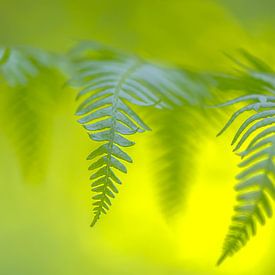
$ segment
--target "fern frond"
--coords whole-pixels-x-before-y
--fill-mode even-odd
[[[63,79],[56,74],[52,73],[30,80],[27,86],[10,88],[3,86],[3,97],[1,103],[1,107],[3,110],[3,114],[0,119],[2,133],[7,136],[13,150],[19,162],[23,178],[27,182],[35,183],[40,182],[45,174],[47,162],[47,156],[48,150],[45,150],[51,136],[50,133],[55,112],[61,101],[62,95],[61,90]]]
[[[41,105],[38,105],[37,98],[34,98],[34,93],[24,88],[19,89],[12,89],[7,93],[3,106],[5,110],[4,117],[0,119],[3,120],[3,125],[2,129],[8,137],[14,151],[16,153],[24,180],[31,182],[37,182],[42,174],[42,167],[44,167],[41,162],[41,151],[43,142],[42,142],[45,130],[45,127],[40,127],[44,124],[39,109]],[[12,119],[9,123],[5,123],[6,117],[12,117]],[[45,159],[45,153],[44,156],[42,159]]]
[[[0,75],[3,79],[7,81],[8,85],[12,87],[25,86],[29,81],[31,79],[37,76],[43,69],[47,69],[52,68],[57,66],[57,57],[53,55],[38,49],[27,47],[19,46],[17,47],[0,47]]]
[[[194,166],[194,161],[192,154],[195,146],[192,132],[194,135],[194,128],[193,128],[196,115],[195,114],[190,106],[180,106],[182,107],[177,107],[172,110],[159,110],[153,113],[152,124],[156,129],[154,133],[152,142],[156,145],[157,150],[154,154],[156,157],[156,166],[157,173],[155,179],[157,186],[160,207],[165,218],[168,222],[172,221],[180,211],[184,203],[188,190],[189,182]]]
[[[275,122],[275,97],[271,96],[257,95],[250,95],[234,99],[223,105],[225,106],[249,100],[253,102],[235,112],[221,132],[228,128],[240,115],[246,112],[253,111],[257,112],[244,121],[233,138],[232,145],[236,144],[234,151],[238,150],[247,142],[250,137],[258,131],[259,133],[252,138],[250,142],[239,155],[244,159],[238,166],[244,169],[241,173],[237,175],[238,184],[236,186],[236,190],[240,193],[237,197],[238,204],[235,208],[235,213],[232,219],[232,223],[225,239],[223,252],[217,264],[220,264],[224,261],[226,257],[231,256],[246,244],[251,235],[255,235],[257,231],[257,223],[264,225],[267,217],[272,217],[272,208],[270,203],[270,199],[275,199],[274,179],[275,171],[275,167],[273,161],[275,154],[275,128],[273,125]]]
[[[94,160],[88,170],[96,170],[89,179],[93,180],[92,189],[97,194],[93,197],[94,201],[94,218],[91,225],[93,226],[104,212],[104,215],[111,205],[110,198],[114,198],[118,191],[115,184],[121,184],[120,180],[116,175],[115,169],[126,174],[128,170],[122,161],[132,162],[131,157],[122,148],[134,145],[134,143],[124,136],[127,135],[132,135],[138,132],[142,132],[150,129],[130,107],[128,102],[143,105],[151,101],[143,102],[141,98],[136,99],[133,93],[126,94],[123,88],[127,84],[128,77],[139,67],[138,63],[129,62],[122,70],[115,70],[111,67],[114,71],[110,76],[101,78],[97,83],[102,84],[92,84],[88,82],[80,93],[80,97],[87,93],[90,96],[84,100],[78,109],[77,115],[83,116],[79,121],[90,133],[90,138],[95,141],[104,143],[88,156],[88,160]],[[97,69],[103,70],[109,67],[103,60],[101,64],[97,64]],[[140,94],[146,96],[148,92]]]
[[[94,218],[92,224],[93,226],[98,220],[103,212],[105,215],[111,204],[111,200],[118,191],[115,184],[122,184],[113,168],[126,174],[127,170],[122,161],[132,162],[131,157],[121,148],[134,145],[134,143],[124,136],[146,131],[150,128],[143,122],[136,112],[132,110],[131,105],[144,106],[153,106],[157,108],[171,108],[176,105],[182,105],[182,101],[189,102],[196,102],[196,97],[182,87],[187,87],[186,78],[181,70],[154,65],[135,56],[127,55],[102,47],[97,44],[87,42],[82,44],[71,53],[77,69],[74,76],[69,84],[82,88],[77,98],[82,100],[76,114],[81,117],[79,121],[89,133],[91,139],[103,143],[100,147],[90,154],[88,159],[94,161],[88,169],[97,171],[91,175],[92,189],[96,194],[94,198]],[[197,84],[193,81],[193,87]]]
[[[248,66],[243,65],[243,68],[248,71],[257,71],[265,73],[274,73],[273,69],[265,62],[263,60],[244,49],[239,49],[239,52],[248,64]]]
[[[81,64],[77,68],[76,76],[69,82],[73,86],[82,82],[87,83],[87,89],[82,90],[79,94],[79,96],[85,95],[94,89],[99,89],[104,88],[104,84],[107,84],[106,88],[112,86],[118,75],[125,71],[132,64],[136,64],[128,75],[121,92],[121,97],[133,104],[140,106],[153,106],[157,108],[173,108],[173,106],[180,106],[184,103],[197,104],[209,97],[209,89],[210,81],[208,75],[196,73],[189,70],[173,67],[160,65],[156,63],[151,63],[136,56],[126,54],[94,42],[84,42],[71,51],[71,55],[78,58],[76,62]]]
[[[59,61],[59,57],[47,53],[41,50],[25,47],[13,47],[9,48],[0,48],[0,76],[4,81],[3,88],[6,90],[2,106],[5,110],[5,114],[1,119],[3,126],[2,128],[8,136],[12,146],[14,148],[19,160],[23,175],[25,180],[35,182],[40,179],[43,174],[46,162],[44,151],[42,158],[43,141],[46,137],[47,129],[52,112],[44,111],[52,108],[57,102],[60,97],[61,86],[59,82],[59,75],[57,72]]]
[[[219,73],[213,74],[213,77],[216,81],[216,87],[220,90],[241,91],[245,91],[251,94],[259,93],[260,92],[264,94],[267,92],[275,94],[275,71],[267,64],[264,61],[248,52],[242,49],[238,51],[243,61],[241,61],[227,54],[225,55],[230,58],[237,67],[237,74],[231,74]]]
[[[275,93],[275,71],[271,68],[263,61],[257,57],[248,52],[244,50],[239,51],[242,61],[227,54],[225,55],[237,66],[234,73],[212,73],[210,74],[213,80],[211,87],[218,89],[215,97],[216,99],[222,96],[221,91],[235,93],[235,96],[246,93],[248,96],[256,94],[260,94],[264,95],[268,93]],[[226,102],[225,104],[221,104],[220,106],[232,105],[235,102]],[[242,100],[246,100],[243,97]]]

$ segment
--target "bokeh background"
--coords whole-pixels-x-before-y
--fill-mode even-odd
[[[89,227],[91,219],[91,194],[89,185],[86,156],[93,147],[83,129],[77,124],[74,115],[75,106],[75,91],[63,88],[63,82],[61,78],[55,92],[61,94],[51,108],[44,110],[44,122],[41,126],[43,142],[37,146],[42,148],[42,154],[46,169],[42,182],[38,183],[27,182],[21,170],[16,147],[24,146],[24,142],[12,139],[19,129],[13,117],[1,103],[0,154],[0,275],[68,275],[83,274],[176,275],[180,274],[213,275],[251,275],[274,274],[275,220],[270,221],[246,247],[219,267],[215,266],[232,213],[235,196],[233,188],[239,158],[231,152],[230,141],[233,131],[219,138],[214,137],[226,120],[226,114],[212,120],[208,118],[198,120],[197,131],[188,133],[190,141],[197,144],[189,153],[193,164],[187,171],[188,177],[182,179],[186,192],[180,214],[172,221],[166,222],[159,203],[157,183],[165,160],[157,158],[165,151],[165,146],[154,146],[157,136],[155,132],[139,135],[136,139],[136,146],[129,150],[134,159],[134,164],[129,167],[128,175],[123,177],[123,184],[110,212],[93,228]],[[252,1],[246,0],[195,0],[191,1],[183,0],[134,1],[126,0],[50,0],[46,1],[32,0],[0,0],[0,44],[5,45],[28,45],[56,52],[64,52],[80,40],[94,40],[151,58],[200,70],[219,71],[231,71],[232,64],[222,52],[234,53],[237,48],[244,48],[275,66],[274,42],[275,28],[275,3],[271,0]],[[2,85],[0,98],[3,102],[9,90]],[[44,88],[35,83],[31,86],[42,93]],[[145,111],[143,117],[149,121],[153,118]],[[39,100],[41,110],[48,106]],[[38,172],[33,168],[33,175]],[[10,108],[15,107],[12,101]]]

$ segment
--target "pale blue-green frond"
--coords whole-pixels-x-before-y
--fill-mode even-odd
[[[231,125],[241,114],[251,111],[256,112],[244,121],[238,130],[234,137],[232,144],[234,144],[239,140],[234,150],[239,150],[255,131],[259,132],[250,141],[243,151],[239,153],[243,160],[239,165],[244,170],[236,176],[238,183],[236,186],[236,191],[239,192],[237,199],[238,204],[235,208],[235,214],[233,215],[232,222],[224,242],[223,252],[217,264],[221,264],[228,256],[231,256],[244,246],[249,239],[251,235],[255,235],[257,231],[257,223],[264,225],[267,218],[272,216],[272,207],[269,199],[275,199],[275,191],[273,178],[275,174],[275,166],[273,162],[275,154],[275,129],[274,125],[275,121],[274,101],[274,97],[261,95],[251,95],[236,99],[223,106],[241,102],[245,102],[245,99],[255,101],[247,105],[236,111],[226,125],[223,131]]]
[[[32,48],[30,47],[18,46],[16,47],[0,47],[0,77],[6,81],[9,86],[14,87],[19,87],[26,86],[30,80],[36,77],[40,74],[42,70],[48,69],[59,68],[59,57],[56,55],[48,53],[39,49]]]
[[[134,142],[130,140],[130,136],[150,129],[131,106],[152,107],[159,109],[170,109],[185,104],[196,104],[204,97],[210,96],[207,86],[207,79],[192,72],[148,62],[134,55],[128,55],[94,43],[84,42],[69,53],[75,68],[73,76],[69,84],[80,89],[77,98],[80,102],[76,114],[81,118],[77,121],[84,126],[93,141],[102,143],[103,145],[90,154],[88,158],[93,161],[89,168],[94,171],[91,177],[93,190],[96,194],[94,198],[94,216],[92,225],[96,224],[102,213],[106,214],[111,204],[111,200],[115,195],[113,191],[115,185],[121,183],[116,173],[121,172],[126,173],[127,169],[123,162],[132,162],[131,157],[125,152],[125,148],[133,146]]]
[[[107,93],[114,85],[118,77],[129,67],[131,67],[123,84],[121,88],[121,96],[132,104],[140,106],[153,106],[157,108],[171,108],[175,106],[180,106],[184,104],[198,104],[206,98],[210,97],[210,85],[213,80],[209,75],[171,66],[165,66],[155,62],[149,62],[135,55],[125,54],[94,42],[83,42],[71,51],[69,55],[77,65],[77,72],[68,84],[81,87],[84,82],[86,86],[78,93],[78,98],[85,96],[89,93],[94,90],[100,89],[102,93]],[[98,96],[92,94],[91,97]],[[82,104],[86,104],[85,100]]]
[[[110,62],[103,59],[98,60],[90,59],[87,55],[84,60],[78,60],[75,76],[71,82],[82,88],[77,97],[82,101],[77,110],[77,115],[81,117],[78,122],[84,126],[92,140],[102,144],[87,157],[93,162],[88,168],[93,172],[90,178],[92,181],[92,190],[95,194],[93,197],[93,216],[92,227],[98,220],[102,214],[106,214],[111,205],[111,201],[118,192],[116,185],[122,183],[117,174],[120,172],[127,173],[127,168],[125,163],[132,163],[132,158],[126,153],[124,148],[133,146],[134,142],[129,139],[130,136],[138,132],[143,132],[150,129],[133,109],[130,105],[132,104],[144,106],[156,104],[148,87],[143,88],[143,85],[134,79],[129,78],[138,70],[140,65],[139,61],[134,59],[123,62],[116,60]],[[140,93],[135,93],[136,88]]]

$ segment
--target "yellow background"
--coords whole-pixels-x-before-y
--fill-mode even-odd
[[[155,160],[155,151],[166,148],[154,148],[155,132],[138,135],[135,139],[137,145],[129,150],[135,164],[129,165],[128,174],[122,177],[123,184],[110,212],[93,228],[89,227],[91,219],[91,195],[89,181],[88,162],[84,159],[96,145],[89,141],[85,132],[77,123],[73,114],[76,106],[74,99],[75,91],[65,91],[64,103],[54,110],[52,129],[46,136],[48,140],[47,149],[49,157],[46,177],[41,184],[33,185],[24,181],[9,137],[0,128],[0,220],[0,274],[7,275],[65,275],[83,274],[176,275],[180,274],[195,275],[259,275],[275,273],[274,259],[275,221],[271,219],[242,250],[219,267],[215,267],[233,210],[235,193],[233,189],[239,158],[232,153],[230,143],[233,130],[218,138],[214,137],[230,114],[223,114],[212,123],[207,118],[201,122],[210,124],[203,127],[199,135],[191,135],[197,142],[197,148],[194,153],[196,169],[187,184],[188,188],[182,213],[171,223],[166,222],[159,208],[155,180],[160,176],[155,172],[162,163]],[[233,52],[242,46],[274,65],[274,8],[272,1],[182,1],[178,0],[158,1],[107,0],[77,1],[0,0],[0,40],[2,45],[31,45],[54,51],[64,52],[80,39],[91,39],[154,59],[204,70],[232,70],[232,63],[223,56],[223,52]],[[5,110],[0,110],[6,124],[12,123],[12,118],[5,117]],[[3,89],[1,97],[9,90]],[[146,112],[143,117],[146,122]]]

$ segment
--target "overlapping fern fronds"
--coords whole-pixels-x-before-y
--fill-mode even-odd
[[[193,102],[187,102],[183,100],[181,106],[173,106],[173,109],[168,109],[160,110],[151,114],[153,127],[154,125],[153,143],[156,144],[157,152],[154,153],[156,166],[156,174],[155,179],[157,186],[160,208],[168,222],[172,221],[181,210],[189,188],[191,176],[195,168],[194,163],[194,152],[196,148],[197,141],[193,138],[198,134],[198,128],[202,129],[201,121],[204,111],[203,104],[213,96],[210,93],[210,84],[212,80],[209,76],[205,75],[192,73],[184,70],[181,75],[185,80],[185,84],[180,87],[194,98]]]
[[[236,66],[234,74],[222,73],[213,73],[211,74],[215,82],[214,86],[220,91],[242,91],[251,94],[262,92],[269,92],[274,93],[275,89],[274,70],[267,64],[262,60],[243,49],[239,49],[239,58],[232,57],[231,55],[227,54],[225,55],[233,62],[234,66]]]
[[[183,180],[187,181],[187,174],[182,167],[189,171],[191,161],[186,132],[190,133],[190,126],[188,120],[192,115],[183,104],[192,105],[199,104],[209,97],[210,86],[223,90],[244,91],[248,89],[247,94],[220,105],[226,106],[250,102],[236,111],[219,134],[223,133],[240,116],[251,112],[255,112],[243,122],[233,138],[234,151],[242,150],[239,154],[243,159],[239,166],[244,170],[237,176],[238,182],[236,189],[239,193],[237,197],[238,201],[229,231],[225,239],[223,252],[218,262],[219,265],[225,258],[232,255],[245,245],[252,235],[256,234],[258,224],[265,224],[267,218],[272,216],[271,199],[275,199],[274,179],[275,173],[274,159],[275,155],[275,96],[266,93],[275,93],[274,71],[266,64],[249,53],[241,51],[248,65],[234,60],[241,68],[239,75],[219,74],[202,74],[149,62],[139,57],[122,53],[99,44],[86,42],[75,48],[69,56],[68,64],[72,61],[71,67],[73,75],[70,84],[80,89],[77,97],[81,102],[76,113],[80,117],[78,121],[86,130],[92,140],[99,143],[98,148],[89,154],[90,165],[93,196],[93,215],[92,226],[108,211],[118,191],[117,185],[121,184],[119,173],[127,173],[127,163],[134,162],[125,148],[135,145],[131,138],[135,134],[151,130],[138,114],[140,106],[160,109],[158,136],[159,141],[166,150],[164,156],[166,166],[161,168],[163,176],[160,181],[163,188],[164,199],[163,206],[168,217],[172,216],[181,204],[185,190]],[[24,154],[37,162],[36,154],[41,146],[40,138],[44,135],[41,127],[44,114],[38,109],[51,97],[55,101],[55,96],[42,96],[32,91],[33,80],[43,71],[60,66],[55,56],[33,49],[22,47],[15,48],[0,48],[0,77],[14,90],[7,98],[7,117],[12,117],[17,131],[18,140],[22,140]],[[28,169],[35,169],[28,160],[25,164]]]
[[[83,125],[89,133],[91,139],[103,143],[100,147],[89,155],[88,159],[93,161],[89,168],[91,170],[97,170],[91,175],[92,189],[96,194],[94,198],[94,218],[92,224],[93,226],[104,212],[105,215],[111,204],[111,200],[118,191],[115,184],[122,184],[113,168],[123,173],[127,172],[126,166],[121,161],[132,162],[131,157],[124,151],[123,147],[132,146],[134,143],[124,136],[150,130],[130,105],[145,106],[153,106],[157,108],[171,108],[176,105],[181,105],[184,100],[190,102],[195,102],[198,98],[182,87],[186,87],[186,78],[182,71],[174,68],[164,67],[147,62],[135,56],[127,55],[93,43],[86,42],[77,47],[72,54],[77,69],[71,83],[82,88],[77,97],[82,100],[76,114],[82,118],[78,122]],[[199,85],[194,81],[194,85]]]
[[[239,116],[251,111],[256,112],[244,121],[233,138],[232,145],[235,145],[234,151],[240,150],[248,141],[251,138],[250,142],[239,155],[244,159],[239,166],[245,170],[236,176],[239,182],[236,186],[236,190],[240,193],[237,197],[238,204],[235,208],[235,213],[232,219],[232,223],[230,227],[224,243],[223,253],[218,261],[218,265],[222,263],[226,257],[231,256],[247,243],[251,235],[255,235],[257,230],[257,224],[265,224],[266,218],[272,216],[272,208],[270,203],[270,199],[275,199],[275,194],[274,183],[275,167],[273,162],[275,154],[275,130],[274,126],[275,118],[275,96],[260,94],[249,94],[237,98],[219,106],[228,106],[249,101],[253,102],[239,109],[235,112],[222,130],[218,135],[222,134]],[[260,86],[254,88],[261,92],[274,92],[274,72],[265,63],[246,52],[242,52],[253,68],[245,67],[247,75],[251,76]]]

